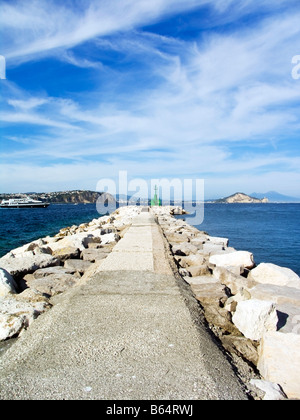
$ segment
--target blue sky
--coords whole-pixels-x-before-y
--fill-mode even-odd
[[[123,0],[75,0],[59,1],[49,0],[5,1],[0,2],[0,54],[6,58],[6,80],[1,80],[0,119],[1,134],[0,157],[0,192],[49,191],[72,189],[95,189],[100,178],[118,178],[118,170],[127,170],[129,178],[204,178],[206,198],[225,196],[240,190],[247,193],[273,191],[300,197],[299,149],[300,127],[300,79],[292,78],[292,58],[300,53],[300,6],[298,0]]]

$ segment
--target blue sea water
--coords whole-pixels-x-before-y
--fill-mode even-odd
[[[263,262],[269,262],[290,268],[300,275],[300,204],[205,204],[204,221],[197,229],[206,231],[212,236],[229,237],[229,245],[239,250],[247,250],[253,253],[256,264]],[[99,217],[95,204],[81,204],[75,205],[69,204],[57,205],[53,204],[45,209],[0,209],[0,257],[15,248],[44,236],[56,234],[61,228],[86,222]]]
[[[48,235],[53,236],[62,228],[87,222],[100,217],[95,204],[51,204],[48,208],[0,209],[0,257],[4,255],[11,250],[37,239]]]
[[[207,231],[212,236],[217,236],[229,238],[229,245],[238,250],[246,250],[253,253],[256,264],[263,262],[268,262],[293,269],[300,277],[300,204],[281,203],[255,204],[214,204],[206,203],[204,211],[204,222],[196,228]]]

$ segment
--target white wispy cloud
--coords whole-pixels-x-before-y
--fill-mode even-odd
[[[269,183],[269,189],[275,189],[279,180],[270,178],[270,173],[283,175],[281,181],[295,176],[299,162],[294,153],[294,146],[286,149],[280,147],[281,136],[295,137],[300,125],[299,112],[300,90],[291,76],[291,57],[298,52],[300,11],[287,11],[279,15],[270,13],[289,2],[273,2],[265,0],[260,3],[261,10],[271,12],[249,25],[220,32],[209,28],[207,21],[205,31],[197,37],[185,39],[142,30],[143,25],[150,25],[173,14],[191,11],[197,7],[210,6],[222,24],[257,11],[257,3],[253,0],[238,1],[226,0],[193,0],[188,2],[180,0],[127,0],[82,2],[82,8],[76,10],[61,3],[40,1],[5,3],[0,18],[8,63],[17,66],[27,61],[36,61],[47,55],[81,69],[93,71],[95,81],[93,93],[77,90],[75,95],[50,96],[45,92],[28,92],[8,83],[7,101],[2,100],[0,118],[4,125],[39,127],[44,129],[42,133],[22,136],[22,143],[26,147],[0,151],[0,156],[3,160],[1,179],[12,185],[4,171],[14,172],[15,182],[22,170],[28,183],[30,178],[30,165],[20,165],[21,160],[30,159],[35,170],[46,183],[47,173],[55,185],[63,177],[66,183],[80,185],[83,174],[91,189],[101,176],[107,176],[123,168],[139,176],[153,174],[153,161],[157,176],[211,176],[211,189],[220,180],[230,186],[237,177],[248,185],[251,193],[259,181]],[[132,65],[120,69],[109,63],[104,65],[101,56],[112,52],[122,54]],[[109,95],[103,87],[103,70],[113,89]],[[249,174],[256,174],[251,178],[254,185],[251,187]],[[141,88],[135,89],[135,78]],[[52,162],[64,160],[65,164]],[[6,163],[9,157],[14,163]]]
[[[35,54],[44,53],[60,47],[70,48],[95,37],[107,35],[117,32],[127,30],[154,21],[163,14],[171,14],[182,11],[190,10],[203,3],[199,0],[191,0],[187,3],[180,0],[152,0],[151,2],[143,0],[114,0],[114,2],[100,1],[88,1],[88,7],[78,10],[67,7],[62,2],[49,2],[44,0],[26,2],[20,1],[13,4],[4,3],[1,13],[0,22],[4,39],[9,42],[4,42],[4,55],[10,60],[27,57],[29,61]]]
[[[94,0],[77,2],[83,6],[79,8],[72,8],[70,3],[66,3],[55,1],[38,0],[24,1],[19,0],[13,3],[4,2],[1,6],[0,22],[3,42],[2,53],[11,62],[22,60],[33,60],[37,54],[51,53],[53,49],[63,48],[68,49],[94,38],[133,29],[155,22],[165,16],[169,16],[181,12],[185,13],[199,7],[209,6],[215,9],[225,21],[234,20],[243,15],[248,14],[257,8],[257,2],[253,0],[191,0],[187,2],[182,0],[115,0],[110,2],[103,0]],[[275,3],[268,0],[260,1],[260,11],[274,10],[286,3],[294,3],[294,0],[285,0]]]

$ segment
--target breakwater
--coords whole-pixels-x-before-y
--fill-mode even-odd
[[[299,398],[299,338],[297,322],[300,309],[299,288],[299,277],[290,270],[270,264],[260,264],[256,267],[253,255],[246,251],[237,251],[229,246],[227,238],[213,237],[189,225],[184,220],[176,220],[172,215],[174,209],[169,207],[151,209],[165,237],[174,271],[187,283],[200,305],[210,329],[218,338],[228,353],[243,359],[260,372],[261,378],[255,378],[249,386],[261,388],[266,398]],[[143,245],[136,237],[135,231],[127,235],[126,240],[116,253],[116,245],[124,236],[142,209],[135,207],[124,207],[111,214],[81,225],[63,229],[53,237],[42,238],[13,251],[0,259],[1,274],[0,337],[4,340],[23,334],[38,316],[54,305],[58,296],[77,286],[90,282],[101,268],[109,272],[114,264],[120,263],[119,271],[132,271],[139,263],[146,272],[151,272],[155,267],[152,257],[156,246],[147,230],[143,239]],[[134,250],[144,246],[144,253],[134,254],[125,251],[135,239]],[[144,238],[152,244],[148,248]],[[117,288],[122,287],[122,283],[118,283]]]

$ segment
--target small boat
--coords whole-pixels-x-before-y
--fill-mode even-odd
[[[6,200],[2,200],[1,205],[0,203],[0,208],[46,208],[51,204],[37,200],[34,200],[29,197],[24,198],[10,199]]]

